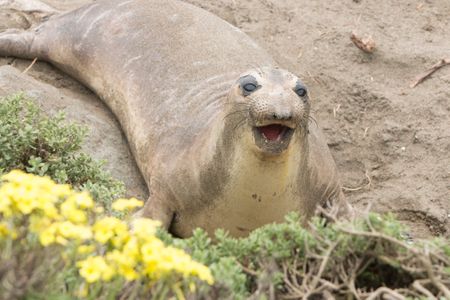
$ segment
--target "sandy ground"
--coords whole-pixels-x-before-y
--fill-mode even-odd
[[[188,0],[214,13],[243,30],[271,53],[282,67],[298,74],[308,85],[313,97],[313,106],[318,122],[324,130],[341,174],[346,196],[360,210],[368,207],[377,212],[392,212],[411,227],[413,235],[427,238],[430,234],[450,236],[450,66],[444,67],[414,89],[409,87],[416,77],[441,59],[450,57],[450,2],[445,0],[345,0],[341,1],[275,0]],[[60,89],[89,93],[66,76],[52,70],[43,63],[37,63],[30,75]],[[3,11],[0,15],[0,27],[24,27],[33,22],[31,14],[17,15],[16,11]],[[355,47],[350,40],[351,31],[372,36],[376,44],[375,53],[367,54]],[[61,11],[76,7],[89,0],[44,0]],[[10,61],[3,59],[0,64],[10,63],[22,69],[30,62]]]

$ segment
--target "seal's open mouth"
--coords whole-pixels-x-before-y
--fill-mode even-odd
[[[285,126],[278,124],[272,124],[266,126],[256,127],[256,128],[262,136],[266,139],[270,141],[279,141],[292,129],[286,126]]]
[[[263,126],[255,126],[253,129],[256,145],[263,151],[271,153],[276,154],[280,153],[288,147],[289,143],[294,131],[294,129],[284,125],[280,124],[271,124]]]

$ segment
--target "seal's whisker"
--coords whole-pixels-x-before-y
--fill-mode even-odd
[[[240,111],[249,111],[250,109],[250,107],[248,106],[237,106],[239,107],[235,107],[237,108],[231,111],[231,112]]]
[[[249,109],[250,107],[251,106],[247,103],[234,103],[233,105],[237,107],[237,109],[235,110],[243,108],[245,109]]]
[[[239,110],[231,112],[226,115],[225,115],[223,119],[225,119],[236,114],[243,113],[243,112],[247,112],[247,109],[243,110]]]
[[[250,108],[246,107],[238,107],[238,108],[231,111],[230,113],[241,112],[246,111]]]
[[[217,103],[219,101],[220,103],[221,99],[222,99],[228,95],[228,90],[227,90],[225,91],[224,91],[212,94],[205,100],[206,105],[213,105]]]
[[[244,103],[242,102],[238,103],[234,103],[234,105],[239,106],[250,107],[250,104],[247,102]],[[253,98],[249,97],[247,98],[251,99]]]
[[[234,131],[238,128],[246,123],[247,119],[245,118],[242,119],[242,120],[237,123],[237,125],[233,128],[233,132]]]
[[[308,117],[309,120],[314,122],[317,127],[318,125],[316,119],[310,115]]]

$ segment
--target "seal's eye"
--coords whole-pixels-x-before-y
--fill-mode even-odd
[[[247,75],[240,78],[239,78],[238,82],[244,96],[247,96],[255,91],[261,87],[258,83],[255,77],[251,75]]]
[[[300,88],[294,91],[298,94],[296,95],[299,95],[300,97],[304,97],[307,93],[306,89],[302,88]]]
[[[299,96],[301,97],[305,97],[307,95],[307,91],[305,87],[302,84],[298,83],[297,84],[294,89],[295,93]]]
[[[258,87],[254,84],[252,83],[248,83],[244,85],[243,88],[246,92],[252,92]]]

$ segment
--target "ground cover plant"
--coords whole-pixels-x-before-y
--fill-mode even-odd
[[[58,113],[53,116],[46,116],[41,110],[36,103],[27,98],[24,94],[17,94],[0,99],[0,175],[14,169],[18,169],[41,176],[47,175],[57,182],[70,184],[77,189],[86,189],[93,195],[95,200],[104,204],[109,210],[109,205],[113,199],[120,197],[124,192],[124,185],[113,177],[102,168],[104,162],[94,160],[89,156],[81,152],[82,143],[87,133],[87,128],[66,121],[63,113]]]
[[[440,238],[424,241],[408,239],[407,230],[391,215],[383,216],[371,213],[353,221],[335,220],[332,213],[322,212],[327,219],[317,217],[312,220],[308,229],[301,228],[299,215],[289,214],[285,223],[268,225],[253,232],[246,238],[235,240],[219,229],[213,239],[200,229],[196,230],[192,238],[180,240],[157,228],[157,223],[151,220],[128,218],[133,209],[142,205],[141,201],[134,199],[120,199],[114,202],[124,187],[101,169],[101,165],[79,151],[86,131],[81,126],[66,123],[62,115],[48,117],[42,114],[37,106],[20,95],[0,99],[0,228],[0,298],[9,299],[274,299],[450,299],[450,242]],[[16,169],[39,175],[49,175],[52,179],[24,173]],[[91,190],[93,197],[81,190]]]
[[[301,228],[299,217],[295,214],[288,215],[285,223],[268,225],[253,232],[246,239],[236,239],[229,237],[222,231],[217,231],[214,242],[201,230],[197,230],[193,238],[184,240],[174,239],[165,233],[163,240],[188,250],[194,258],[210,266],[217,283],[209,289],[209,298],[216,296],[226,298],[227,294],[221,294],[221,285],[232,291],[233,298],[238,299],[252,298],[281,299],[450,299],[450,244],[448,240],[440,239],[421,241],[412,241],[404,238],[407,231],[393,215],[382,216],[371,212],[366,217],[351,221],[338,220],[328,223],[322,218],[313,218],[309,229]]]

